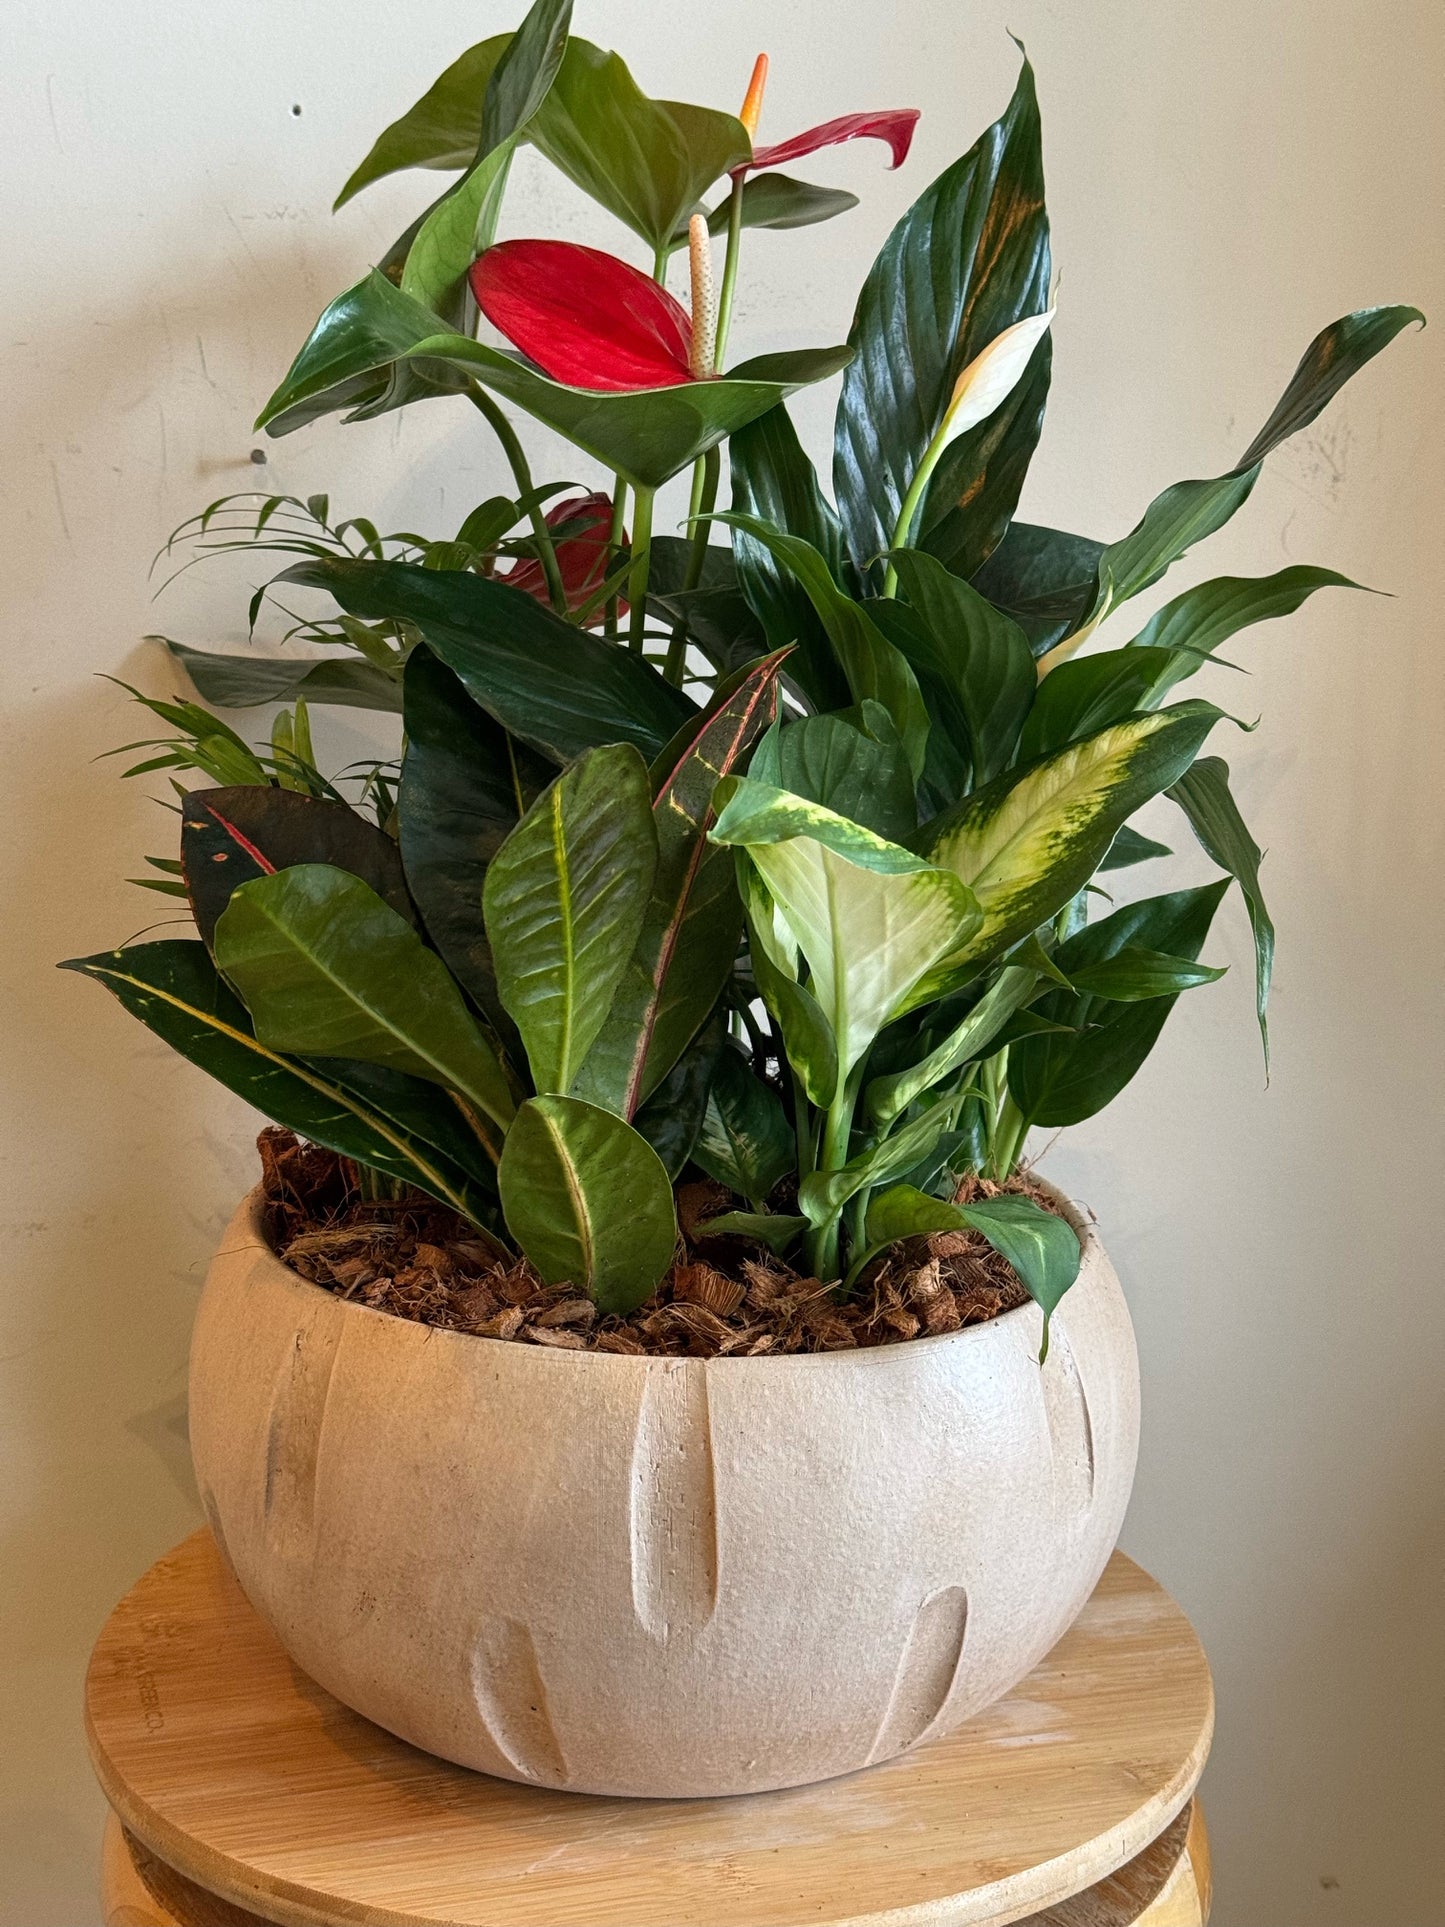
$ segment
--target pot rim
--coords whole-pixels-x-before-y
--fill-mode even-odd
[[[946,1333],[912,1338],[893,1344],[827,1351],[691,1359],[665,1354],[636,1354],[584,1351],[528,1345],[403,1318],[339,1295],[306,1278],[285,1263],[269,1242],[260,1216],[264,1201],[259,1183],[246,1194],[236,1215],[243,1211],[255,1246],[223,1245],[216,1258],[258,1249],[285,1278],[304,1292],[317,1293],[349,1314],[416,1332],[418,1342],[494,1343],[501,1352],[519,1352],[564,1364],[586,1361],[613,1367],[647,1368],[656,1365],[701,1364],[713,1369],[745,1367],[821,1369],[917,1355],[922,1348],[987,1342],[985,1335],[999,1331],[1021,1314],[1039,1310],[1031,1299],[993,1318]],[[1080,1283],[1086,1266],[1104,1255],[1093,1218],[1058,1187],[1034,1172],[1029,1175],[1061,1206],[1061,1214],[1079,1237],[1081,1249]]]

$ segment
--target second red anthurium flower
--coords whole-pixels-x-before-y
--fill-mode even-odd
[[[469,280],[479,307],[488,320],[549,377],[572,386],[603,391],[626,391],[678,385],[694,380],[691,368],[692,324],[686,309],[646,274],[605,252],[561,241],[523,239],[495,244],[472,265]]]

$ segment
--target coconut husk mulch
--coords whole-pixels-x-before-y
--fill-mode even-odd
[[[718,1357],[829,1351],[899,1343],[987,1321],[1025,1302],[1028,1294],[1008,1263],[978,1233],[948,1231],[899,1242],[871,1263],[848,1298],[747,1240],[701,1237],[697,1227],[742,1203],[724,1187],[708,1180],[678,1188],[679,1245],[675,1261],[653,1296],[626,1317],[604,1316],[575,1285],[546,1285],[525,1260],[507,1257],[462,1217],[418,1193],[393,1202],[365,1199],[350,1161],[270,1126],[260,1134],[265,1231],[274,1250],[299,1275],[332,1292],[393,1316],[491,1339],[616,1354]],[[1020,1190],[1052,1210],[1055,1202],[1025,1173],[1003,1187],[972,1177],[959,1188],[960,1201]]]

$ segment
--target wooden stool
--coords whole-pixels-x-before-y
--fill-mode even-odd
[[[1116,1553],[1078,1623],[1020,1687],[951,1736],[876,1768],[817,1786],[723,1800],[634,1801],[550,1792],[489,1778],[427,1756],[347,1710],[294,1668],[237,1588],[204,1531],[157,1564],[116,1608],[95,1647],[87,1685],[87,1724],[95,1768],[113,1811],[104,1846],[103,1897],[107,1927],[339,1927],[340,1922],[406,1927],[858,1927],[885,1919],[888,1927],[1201,1927],[1209,1912],[1208,1844],[1194,1794],[1212,1734],[1209,1668],[1191,1627],[1171,1598],[1124,1555]]]

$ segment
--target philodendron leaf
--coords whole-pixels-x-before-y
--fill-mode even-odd
[[[737,1050],[728,1046],[719,1057],[693,1159],[708,1174],[760,1208],[779,1181],[796,1168],[797,1153],[794,1135],[776,1093],[753,1074]]]
[[[398,798],[400,854],[408,885],[431,939],[453,974],[511,1046],[515,1036],[500,1000],[482,913],[482,889],[487,867],[526,809],[556,773],[553,765],[510,735],[470,697],[458,677],[424,645],[413,651],[406,668],[404,721],[406,740]]]
[[[677,1234],[671,1181],[655,1150],[639,1133],[615,1114],[570,1097],[553,1095],[533,1098],[522,1104],[507,1134],[498,1176],[506,1225],[540,1275],[549,1283],[571,1282],[588,1291],[603,1313],[625,1315],[650,1296],[672,1260]]]
[[[495,1219],[479,1145],[442,1094],[421,1081],[385,1072],[369,1085],[357,1076],[373,1068],[334,1061],[317,1063],[284,1055],[258,1042],[248,1013],[219,976],[202,942],[170,939],[71,961],[61,966],[97,979],[166,1043],[268,1117],[313,1141],[424,1191],[470,1218],[486,1223]]]
[[[474,46],[454,61],[407,113],[386,128],[343,187],[334,204],[337,210],[364,188],[394,172],[414,167],[456,171],[472,165],[481,139],[483,106],[491,76],[513,35],[498,34]]]
[[[712,839],[744,848],[810,966],[812,992],[828,1020],[836,1043],[839,1078],[846,1078],[881,1029],[906,1007],[910,994],[941,957],[962,947],[979,926],[979,911],[972,893],[948,869],[936,867],[815,803],[746,779],[733,779],[718,788],[721,808]]]
[[[460,387],[471,376],[542,421],[637,487],[657,488],[748,421],[768,411],[794,390],[837,373],[851,358],[847,348],[790,351],[754,359],[716,379],[650,389],[609,392],[572,387],[551,380],[524,360],[449,329],[444,319],[375,270],[329,305],[256,424],[278,436],[339,408],[376,413],[394,365],[416,363],[430,376],[438,369]]]
[[[770,731],[759,745],[747,769],[750,777],[820,804],[892,841],[902,841],[917,829],[917,810],[912,772],[889,713],[878,704],[866,701],[858,710],[861,727],[841,715],[808,715]]]
[[[1095,598],[1087,621],[1092,622],[1158,580],[1192,545],[1221,527],[1251,494],[1265,458],[1279,444],[1315,419],[1341,387],[1412,322],[1424,323],[1424,316],[1414,307],[1398,306],[1358,310],[1329,325],[1310,345],[1270,417],[1236,466],[1218,478],[1178,482],[1153,500],[1136,529],[1104,550],[1100,560]]]
[[[536,1088],[542,1094],[566,1094],[572,1086],[607,1016],[642,927],[654,880],[658,846],[645,765],[634,746],[615,744],[589,751],[552,783],[536,800],[490,861],[483,886],[483,910],[501,1001],[522,1035]]]
[[[743,766],[754,742],[776,714],[778,676],[786,651],[769,655],[687,727],[660,760],[667,766],[656,772],[652,814],[656,830],[657,867],[640,935],[627,960],[605,1023],[583,1065],[575,1093],[631,1118],[671,1068],[716,1002],[731,971],[742,930],[742,909],[730,855],[706,841],[714,817],[713,794],[719,780]]]
[[[948,1204],[905,1185],[889,1189],[870,1202],[867,1218],[867,1236],[870,1246],[881,1247],[903,1237],[948,1230],[971,1229],[980,1233],[1007,1260],[1044,1315],[1040,1364],[1047,1358],[1050,1316],[1078,1275],[1082,1254],[1077,1236],[1067,1221],[1029,1198],[1007,1193],[966,1205]]]
[[[952,871],[972,889],[982,912],[982,924],[966,946],[942,962],[954,973],[1001,952],[1054,915],[1087,883],[1125,820],[1150,798],[1179,780],[1221,713],[1210,704],[1191,702],[1118,724],[999,778],[927,826],[926,851],[931,861]]]
[[[785,1254],[807,1230],[809,1221],[804,1217],[796,1215],[747,1212],[726,1213],[698,1225],[696,1238],[731,1237],[749,1240],[764,1246],[779,1255]]]
[[[749,536],[795,577],[807,596],[827,636],[855,703],[874,700],[890,713],[915,775],[922,772],[930,720],[913,671],[904,656],[881,632],[865,608],[838,588],[824,556],[808,541],[773,528],[756,516],[730,513],[714,517]]]
[[[741,224],[745,228],[788,230],[821,223],[851,210],[859,204],[858,197],[845,191],[804,182],[773,170],[748,175],[742,184]],[[709,213],[709,231],[715,236],[726,234],[729,224],[730,196],[724,196]],[[675,230],[670,246],[673,252],[688,245],[689,232],[685,224]]]
[[[284,790],[250,785],[192,791],[182,800],[181,865],[191,909],[202,938],[210,945],[217,921],[236,886],[303,862],[331,864],[364,880],[406,921],[415,921],[396,842],[347,805]]]
[[[445,967],[406,921],[361,880],[331,865],[303,863],[238,887],[215,927],[214,948],[217,965],[247,1003],[259,1039],[276,1050],[381,1064],[446,1087],[505,1130],[515,1104],[498,1060]]]
[[[1077,1123],[1099,1111],[1125,1087],[1153,1048],[1176,998],[1171,993],[1136,1002],[1118,1002],[1060,990],[1048,993],[1035,1008],[1039,1016],[1064,1028],[1025,1037],[1011,1043],[1008,1064],[1009,1092],[1029,1122],[1052,1127]],[[1071,979],[1135,946],[1189,961],[1197,958],[1229,879],[1202,888],[1172,893],[1126,906],[1068,938],[1054,953],[1055,962]]]
[[[287,572],[287,580],[327,591],[353,616],[413,624],[434,653],[461,679],[469,695],[505,729],[555,764],[568,762],[594,746],[621,741],[635,744],[648,758],[656,755],[697,711],[696,705],[639,657],[567,623],[524,593],[468,572],[431,570],[404,564],[338,560],[309,562]]]
[[[1032,71],[1025,60],[1007,113],[924,193],[895,228],[863,286],[849,339],[857,352],[840,396],[835,439],[834,487],[853,560],[865,572],[891,547],[904,497],[946,413],[959,375],[1002,330],[1045,309],[1051,272],[1038,113]],[[959,573],[971,573],[1003,535],[1040,430],[1047,387],[1050,348],[1046,339],[1037,349],[1032,369],[1002,410],[944,451],[921,516],[925,532],[949,518],[945,551]]]
[[[951,574],[935,557],[914,551],[898,551],[891,557],[907,596],[929,633],[934,646],[929,665],[948,685],[967,719],[975,783],[982,787],[1010,763],[1039,686],[1033,655],[1026,634],[966,582]]]
[[[400,680],[372,664],[344,657],[315,659],[216,654],[157,636],[185,671],[203,700],[220,708],[239,708],[304,699],[309,705],[328,704],[397,714],[403,705]]]
[[[1005,1026],[1035,992],[1039,975],[1033,968],[1008,966],[964,1019],[937,1047],[907,1069],[872,1079],[865,1090],[868,1116],[881,1128],[888,1128],[917,1098],[993,1046]]]
[[[1255,947],[1257,1016],[1268,1070],[1267,1010],[1275,944],[1275,930],[1262,895],[1259,876],[1262,853],[1243,821],[1229,787],[1229,768],[1222,759],[1212,757],[1200,759],[1169,791],[1169,796],[1182,807],[1202,847],[1212,860],[1238,880],[1248,908]]]

